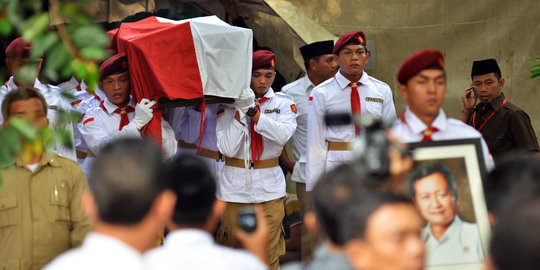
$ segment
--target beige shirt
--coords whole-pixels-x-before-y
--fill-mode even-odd
[[[40,269],[56,256],[72,247],[80,245],[85,235],[90,229],[90,225],[83,213],[81,203],[81,194],[88,186],[86,178],[80,167],[75,161],[57,154],[45,152],[34,173],[19,160],[10,168],[2,168],[2,185],[0,189],[0,269]]]

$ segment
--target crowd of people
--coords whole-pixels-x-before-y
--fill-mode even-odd
[[[540,224],[538,210],[540,198],[538,142],[528,114],[508,101],[502,92],[505,81],[495,59],[480,60],[472,62],[471,83],[462,96],[464,106],[459,119],[448,118],[442,108],[447,86],[443,52],[432,49],[418,51],[403,61],[397,75],[398,91],[409,105],[397,116],[392,91],[389,85],[367,74],[364,68],[370,58],[363,30],[343,34],[337,41],[320,41],[299,48],[305,62],[306,75],[280,89],[272,89],[276,71],[276,56],[269,50],[256,50],[252,56],[251,89],[244,90],[233,104],[215,104],[171,108],[161,115],[161,141],[149,140],[142,130],[155,116],[157,101],[143,98],[137,102],[131,94],[129,59],[125,53],[116,53],[100,65],[100,76],[95,92],[90,94],[83,80],[71,91],[77,100],[67,101],[58,87],[41,83],[38,78],[28,84],[18,79],[18,70],[29,61],[37,61],[39,69],[43,59],[31,59],[31,44],[19,37],[6,48],[6,65],[13,75],[0,89],[3,126],[9,125],[11,118],[22,117],[37,128],[48,126],[72,131],[74,150],[57,145],[50,150],[38,142],[25,141],[12,166],[2,168],[2,187],[0,193],[0,269],[280,269],[421,269],[426,265],[485,263],[489,269],[536,269],[540,264],[535,253],[540,239],[534,228]],[[325,114],[346,113],[354,117],[365,116],[393,123],[387,134],[392,145],[460,139],[478,139],[483,163],[489,173],[483,184],[493,237],[488,249],[483,243],[477,226],[459,216],[456,182],[450,170],[439,164],[425,164],[413,167],[404,150],[396,156],[388,149],[391,163],[387,175],[372,174],[365,164],[355,161],[351,146],[364,127],[357,121],[338,125],[325,125]],[[80,122],[57,126],[59,110],[81,112]],[[298,263],[280,264],[286,252],[300,248]],[[285,172],[290,171],[296,194],[286,194]],[[297,197],[299,210],[291,210],[288,198]],[[410,179],[409,193],[391,187],[401,186]],[[393,176],[410,171],[410,177],[396,180]],[[284,147],[290,142],[294,158],[289,157]]]

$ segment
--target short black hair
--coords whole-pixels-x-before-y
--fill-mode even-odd
[[[203,160],[193,155],[181,155],[174,159],[168,166],[169,167],[167,176],[171,185],[171,189],[177,194],[177,200],[172,219],[175,224],[180,225],[194,227],[202,227],[206,222],[212,210],[212,207],[216,199],[216,182],[212,174],[206,164]]]
[[[116,140],[103,147],[92,166],[89,184],[97,205],[99,218],[104,222],[112,224],[127,225],[137,224],[148,214],[157,196],[169,186],[166,175],[166,169],[159,150],[154,142],[133,138]]]
[[[372,191],[364,193],[360,196],[355,196],[351,202],[350,206],[346,208],[341,213],[346,221],[342,227],[343,241],[348,241],[355,238],[359,239],[363,239],[367,228],[369,219],[375,211],[376,212],[381,206],[396,204],[406,204],[413,207],[410,199],[384,191]]]
[[[42,104],[43,108],[45,114],[47,114],[47,103],[43,95],[39,91],[38,89],[32,87],[24,86],[12,90],[7,93],[4,98],[2,102],[1,107],[2,115],[5,121],[7,121],[10,115],[10,108],[11,104],[17,101],[22,100],[27,100],[32,98],[36,98],[40,100]]]
[[[505,207],[512,196],[522,196],[527,193],[533,193],[540,189],[540,159],[531,155],[530,153],[512,153],[507,155],[498,161],[494,169],[487,175],[484,189],[487,209],[497,217],[501,209]]]
[[[343,234],[342,227],[348,222],[345,218],[343,212],[345,208],[350,207],[353,201],[354,197],[361,195],[371,189],[365,184],[372,177],[368,175],[367,170],[358,169],[348,164],[343,164],[322,175],[316,184],[313,189],[313,207],[319,223],[323,231],[333,243],[340,245],[344,245],[347,239]]]
[[[510,270],[540,269],[540,256],[538,256],[538,250],[540,250],[540,230],[537,229],[540,227],[540,197],[537,193],[535,197],[521,198],[511,203],[511,206],[504,210],[497,220],[494,228],[490,245],[490,252],[494,263],[499,270]]]
[[[415,190],[414,185],[416,181],[427,176],[437,172],[443,174],[445,180],[447,184],[449,190],[453,197],[457,199],[457,188],[455,180],[453,175],[449,168],[442,164],[443,163],[435,162],[433,163],[427,163],[421,164],[414,169],[413,170],[410,175],[410,181],[411,197],[414,198],[415,196]]]

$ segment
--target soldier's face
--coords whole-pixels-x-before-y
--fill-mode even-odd
[[[445,73],[443,70],[435,69],[427,69],[420,72],[409,80],[406,85],[400,85],[399,90],[401,94],[407,101],[411,111],[420,118],[425,117],[436,117],[443,103],[446,89],[446,82]]]
[[[346,75],[354,76],[361,75],[363,71],[365,66],[369,60],[370,56],[366,49],[364,45],[356,44],[351,44],[343,47],[338,53],[338,63],[340,68],[342,72]]]
[[[24,100],[18,100],[10,104],[9,109],[9,118],[13,117],[17,117],[24,118],[36,127],[42,128],[48,125],[47,113],[40,99],[36,98],[31,98]],[[8,123],[6,121],[4,124]]]
[[[481,102],[485,103],[489,103],[499,96],[504,85],[504,78],[498,79],[493,72],[488,74],[474,76],[472,84],[474,88],[475,93],[478,97]]]
[[[455,216],[455,206],[456,208],[455,199],[449,189],[443,174],[439,172],[436,172],[415,181],[414,185],[415,193],[414,202],[417,209],[425,220],[426,220],[432,224],[445,226],[450,224],[453,220]]]
[[[319,56],[318,60],[311,60],[314,62],[311,69],[314,72],[318,74],[321,78],[328,79],[335,75],[338,66],[337,61],[337,59],[334,54],[325,54],[327,55],[323,55]]]
[[[259,98],[264,96],[271,86],[275,78],[275,76],[276,72],[272,69],[268,69],[260,68],[262,69],[257,69],[252,72],[251,81],[251,88],[254,92],[255,96]]]
[[[129,103],[130,99],[130,85],[129,72],[126,71],[122,73],[110,75],[101,80],[99,84],[100,89],[102,89],[110,102],[119,107],[124,107]]]
[[[13,75],[15,80],[18,85],[22,85],[33,86],[36,79],[41,69],[41,64],[42,66],[43,59],[18,58],[5,59],[9,71]],[[32,74],[20,74],[21,70],[25,65],[31,66],[35,66],[35,70],[26,71]]]
[[[378,209],[369,217],[363,239],[354,239],[345,244],[345,251],[349,260],[355,269],[370,270],[378,269],[393,270],[416,270],[423,269],[425,253],[425,249],[421,238],[422,222],[418,214],[412,205],[404,203],[390,204],[384,205]]]

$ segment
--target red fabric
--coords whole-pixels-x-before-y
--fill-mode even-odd
[[[121,115],[121,120],[119,126],[119,130],[122,130],[123,127],[129,124],[129,119],[127,113],[132,112],[136,109],[132,108],[134,107],[128,106],[124,108],[118,108],[112,113],[116,113]]]
[[[406,84],[408,80],[417,74],[421,71],[428,68],[444,68],[444,59],[443,55],[441,51],[432,49],[419,51],[407,58],[402,64],[399,70],[397,75],[397,79],[400,84]]]
[[[119,53],[114,55],[106,60],[101,64],[99,69],[100,73],[100,80],[101,80],[108,76],[112,74],[120,73],[128,71],[128,65],[127,58],[125,53]]]
[[[439,130],[435,127],[431,126],[422,132],[422,134],[425,136],[422,138],[422,142],[428,141],[432,141],[432,139],[431,137],[433,133],[438,131]]]
[[[259,162],[261,154],[262,154],[263,150],[262,135],[256,132],[254,128],[255,123],[252,119],[250,122],[251,140],[252,161],[255,165]],[[258,110],[260,111],[260,108],[259,104],[261,104],[268,100],[268,98],[264,97],[259,100],[259,101],[255,103]]]
[[[350,96],[351,106],[353,116],[360,115],[361,113],[361,106],[360,99],[357,87],[363,84],[359,83],[361,82],[354,83],[350,82],[348,86],[351,87],[351,92]],[[356,136],[360,131],[360,126],[355,124],[355,130]]]
[[[334,54],[338,54],[341,49],[348,44],[361,44],[365,45],[366,43],[366,37],[363,31],[353,31],[344,34],[338,39],[334,46],[333,52]]]
[[[10,59],[15,58],[27,58],[30,54],[31,48],[32,50],[32,46],[30,43],[25,41],[22,37],[19,37],[14,40],[6,47],[5,52],[6,58]]]
[[[257,69],[264,68],[270,68],[275,67],[275,55],[271,51],[265,50],[258,50],[253,53],[252,62],[252,69],[253,71]]]
[[[191,28],[189,22],[181,24],[161,23],[154,16],[134,23],[124,23],[116,30],[110,31],[109,36],[113,36],[113,42],[116,41],[116,47],[119,53],[127,54],[133,98],[138,102],[143,98],[151,100],[158,100],[163,97],[171,99],[191,99],[203,97],[203,88],[198,66]],[[161,147],[161,121],[164,110],[155,110],[153,119],[142,129],[142,134],[155,139]]]

